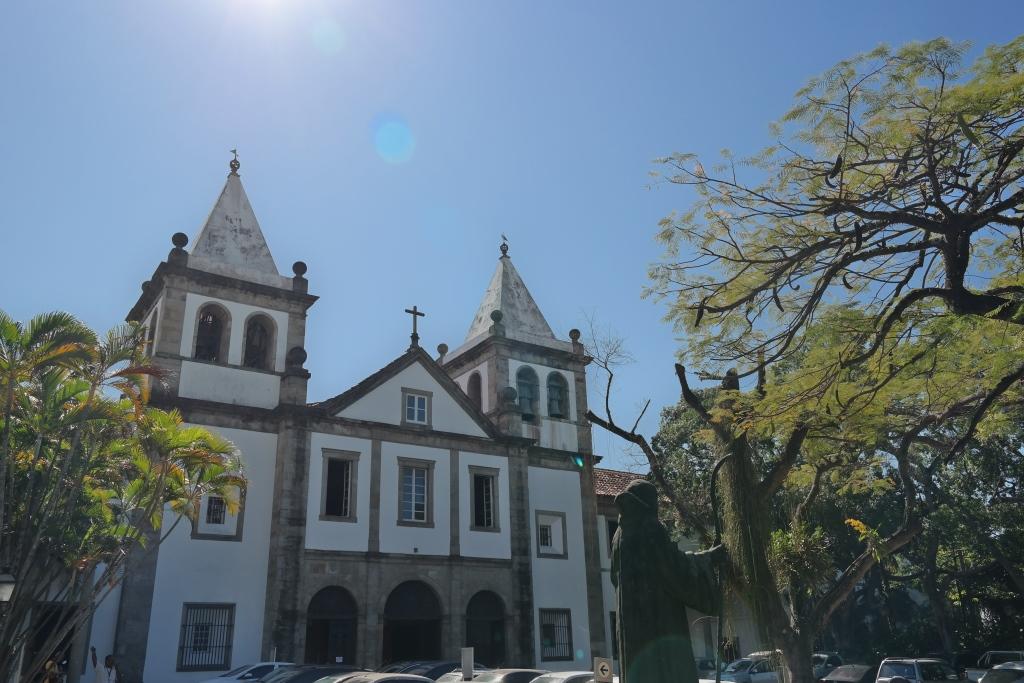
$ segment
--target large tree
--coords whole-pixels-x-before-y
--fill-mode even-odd
[[[988,49],[968,71],[959,66],[964,48],[944,40],[875,51],[841,63],[797,93],[797,104],[774,130],[778,142],[743,162],[726,153],[723,163],[709,170],[692,153],[669,156],[665,180],[695,189],[691,209],[663,220],[661,233],[669,258],[653,268],[650,292],[668,300],[671,319],[688,340],[681,354],[704,377],[721,379],[722,389],[712,398],[691,390],[682,364],[675,367],[684,403],[703,433],[698,437],[721,458],[722,512],[730,581],[748,602],[765,635],[783,652],[792,681],[810,680],[809,654],[816,635],[879,561],[912,542],[936,508],[942,473],[955,468],[965,447],[1005,429],[1005,408],[1022,400],[1024,303],[1024,218],[1016,213],[1024,200],[1021,125],[1024,120],[1024,39]],[[816,498],[839,489],[849,479],[890,487],[901,505],[881,529],[851,519],[862,545],[859,553],[824,572],[805,551],[815,543],[815,521],[808,517]],[[640,435],[592,413],[591,420],[640,446],[685,522],[705,536],[709,526],[688,501],[673,495],[659,453]]]
[[[145,543],[152,529],[168,529],[183,518],[196,518],[202,495],[223,495],[234,510],[245,483],[233,445],[203,429],[184,425],[179,414],[146,407],[149,384],[159,376],[144,356],[144,329],[134,325],[117,327],[101,339],[67,314],[44,314],[23,325],[0,311],[0,387],[3,391],[0,478],[5,496],[0,497],[0,573],[11,574],[15,583],[11,600],[0,604],[0,682],[15,679],[18,665],[34,677],[48,659],[58,656],[75,630],[84,625],[97,604],[119,583],[133,555],[150,551],[161,538]],[[169,509],[177,519],[164,523],[164,509]]]

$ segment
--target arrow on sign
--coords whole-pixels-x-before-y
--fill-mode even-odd
[[[606,658],[595,657],[594,661],[595,683],[612,683],[613,679],[612,661]]]

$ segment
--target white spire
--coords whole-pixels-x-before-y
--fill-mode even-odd
[[[519,274],[507,254],[507,245],[502,244],[502,253],[495,272],[485,293],[466,337],[466,341],[487,333],[494,323],[491,317],[493,311],[498,310],[502,312],[501,323],[505,327],[507,337],[548,345],[556,341],[553,332]]]
[[[239,166],[237,158],[231,162],[231,171],[220,194],[195,242],[190,255],[190,265],[199,269],[276,284],[282,280],[237,172]]]

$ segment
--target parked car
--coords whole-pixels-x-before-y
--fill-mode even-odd
[[[834,669],[818,680],[818,683],[875,683],[877,667],[867,665],[849,664],[839,666]]]
[[[732,662],[724,669],[720,678],[725,681],[730,681],[734,683],[778,683],[776,668],[777,657],[773,657],[771,652],[757,652]]]
[[[976,666],[967,669],[967,677],[972,681],[977,681],[990,669],[997,665],[1004,663],[1020,661],[1024,661],[1024,651],[1018,650],[992,650],[984,653],[979,659]]]
[[[363,673],[364,670],[352,665],[342,665],[300,665],[282,668],[269,674],[258,682],[261,683],[315,683],[327,677],[357,673]]]
[[[533,679],[531,683],[593,683],[595,677],[593,672],[585,671],[577,671],[573,672],[550,672]]]
[[[231,681],[255,681],[279,668],[294,665],[290,662],[259,662],[257,663],[244,665],[215,677],[202,682],[203,683],[227,683]]]
[[[950,664],[943,660],[935,658],[922,659],[912,658],[886,658],[881,662],[876,679],[876,683],[889,683],[896,678],[900,678],[921,683],[928,681],[955,681],[960,680],[960,675]]]
[[[989,669],[981,678],[981,683],[1024,683],[1024,661],[1008,662],[996,665]]]
[[[507,668],[505,669],[496,669],[479,673],[473,677],[474,683],[531,683],[535,678],[549,672],[544,670],[526,669],[517,669]]]
[[[358,672],[356,673],[341,674],[320,679],[320,683],[431,683],[435,683],[430,679],[416,675],[397,672]]]
[[[452,660],[421,660],[423,661],[408,662],[402,663],[402,667],[395,669],[390,669],[391,672],[405,673],[423,676],[432,680],[436,681],[444,675],[457,670],[461,671],[461,662]],[[474,664],[474,672],[480,672],[489,670],[489,668],[478,663]]]
[[[816,680],[820,679],[824,677],[833,670],[844,663],[837,653],[814,653],[812,657],[813,674]]]

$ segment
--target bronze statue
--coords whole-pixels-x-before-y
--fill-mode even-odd
[[[720,546],[698,553],[682,552],[672,540],[657,515],[658,495],[655,486],[648,481],[636,480],[614,499],[620,512],[619,525],[612,543],[611,579],[617,590],[617,639],[622,683],[696,683],[699,679],[690,639],[687,606],[705,614],[716,614],[720,603],[713,566],[724,550]]]

